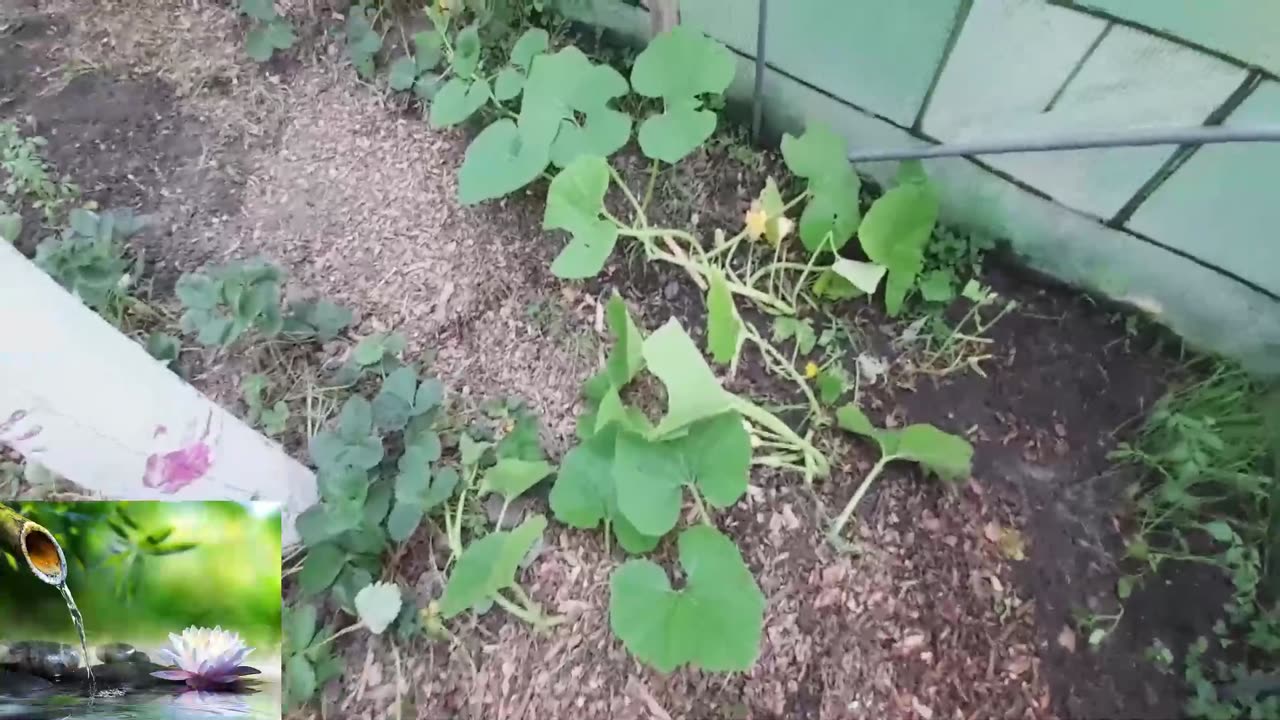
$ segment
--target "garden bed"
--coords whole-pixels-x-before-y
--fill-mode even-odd
[[[736,541],[767,600],[760,658],[749,672],[719,675],[685,669],[666,676],[638,663],[609,630],[607,576],[625,556],[600,535],[552,524],[541,553],[523,574],[529,595],[569,619],[542,636],[502,612],[452,623],[458,643],[370,636],[341,641],[347,670],[303,716],[378,717],[400,697],[413,701],[418,717],[819,718],[862,717],[1173,717],[1181,712],[1182,686],[1142,657],[1154,638],[1179,648],[1207,631],[1226,591],[1221,579],[1183,571],[1136,591],[1119,626],[1103,644],[1091,649],[1073,614],[1113,612],[1124,490],[1138,478],[1107,459],[1180,370],[1158,350],[1160,336],[1115,309],[992,260],[981,279],[1019,306],[992,327],[984,376],[966,368],[939,378],[912,368],[913,354],[897,343],[912,319],[895,320],[864,299],[837,308],[859,343],[842,349],[847,367],[864,351],[891,363],[886,377],[861,389],[861,405],[878,426],[928,423],[968,438],[975,448],[972,479],[946,487],[911,467],[892,465],[856,519],[857,553],[839,552],[825,541],[823,509],[839,509],[876,459],[869,446],[847,435],[830,440],[831,476],[809,490],[795,475],[755,472],[748,498],[718,515],[720,527]],[[572,443],[581,383],[597,369],[607,341],[600,310],[615,288],[647,331],[677,316],[687,329],[705,326],[704,299],[681,271],[616,254],[600,278],[583,284],[559,281],[546,269],[564,241],[540,229],[544,182],[504,200],[467,208],[457,204],[455,179],[468,138],[458,131],[438,131],[356,78],[334,45],[316,30],[295,60],[258,67],[239,56],[237,22],[226,8],[155,2],[59,2],[18,4],[1,14],[0,119],[15,118],[48,139],[48,158],[103,207],[130,207],[155,219],[134,241],[147,263],[152,303],[173,308],[172,282],[207,262],[264,255],[287,270],[290,292],[329,297],[357,311],[353,336],[399,330],[463,404],[519,396],[542,420],[544,446],[557,459]],[[749,200],[782,165],[776,153],[748,151],[727,136],[681,166],[680,191],[658,199],[656,214],[706,228],[739,226]],[[239,356],[193,348],[181,360],[193,383],[228,407],[244,408],[237,388],[246,373],[274,369],[292,386],[303,372],[254,352]],[[423,606],[440,592],[441,535],[424,529],[393,553],[383,576],[413,590],[406,599]],[[725,386],[739,395],[786,403],[790,391],[749,357]],[[317,365],[339,360],[347,348],[340,340],[324,347]],[[672,567],[675,543],[666,542],[656,557]],[[642,186],[644,169],[634,154],[630,176]]]

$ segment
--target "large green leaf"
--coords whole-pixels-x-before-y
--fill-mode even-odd
[[[969,476],[972,464],[973,448],[964,438],[941,431],[931,425],[923,424],[915,424],[897,431],[897,445],[894,453],[897,458],[915,462],[946,480],[963,480]]]
[[[729,365],[736,358],[741,345],[743,325],[724,275],[719,270],[711,272],[707,298],[708,317],[707,322],[707,339],[708,351],[716,362]]]
[[[604,206],[604,197],[609,185],[609,170],[605,160],[597,156],[583,156],[561,171],[550,184],[543,224],[544,229],[564,229],[573,237],[553,263],[551,269],[556,276],[564,278],[584,278],[596,275],[603,267],[616,244],[618,228],[613,222],[600,217]]]
[[[518,121],[501,120],[487,128],[468,148],[459,179],[459,199],[467,204],[502,196],[526,185],[541,174],[553,159],[563,167],[584,153],[607,156],[625,144],[630,134],[630,119],[608,106],[608,101],[627,92],[626,80],[610,67],[592,64],[577,48],[567,47],[552,55],[540,54],[534,56],[524,85]],[[565,127],[572,128],[560,143],[552,148]],[[584,119],[579,126],[577,115]]]
[[[304,595],[316,595],[331,586],[346,563],[346,554],[341,548],[332,544],[323,544],[316,547],[310,548],[299,573],[299,584]]]
[[[497,463],[487,470],[481,480],[478,494],[497,493],[509,501],[521,495],[553,472],[553,466],[542,460],[532,461],[515,458],[500,458]]]
[[[811,197],[800,219],[799,233],[804,246],[814,253],[830,241],[829,249],[838,250],[850,239],[859,226],[860,214],[859,199],[860,180],[847,159],[847,151],[844,139],[822,124],[815,123],[809,125],[803,135],[798,138],[788,134],[783,136],[782,147],[784,161],[792,172],[808,180]]]
[[[939,202],[936,192],[927,182],[912,182],[892,188],[873,203],[857,232],[863,249],[872,261],[887,268],[888,274],[885,290],[886,309],[891,316],[896,316],[900,311],[905,298],[923,267],[924,252],[938,218]]]
[[[665,673],[687,663],[712,672],[748,671],[758,655],[766,600],[732,541],[711,527],[700,525],[684,531],[678,540],[680,561],[688,580],[683,590],[673,590],[663,569],[648,560],[630,560],[617,569],[610,580],[610,623],[614,632],[633,655]]]
[[[528,184],[540,176],[550,163],[550,137],[543,143],[509,119],[501,119],[485,128],[467,148],[459,175],[459,201],[468,205],[506,195]]]
[[[901,460],[916,462],[929,471],[946,480],[961,480],[968,477],[971,471],[973,451],[972,445],[962,437],[946,433],[929,424],[914,424],[898,430],[876,428],[861,410],[851,403],[837,409],[837,423],[842,429],[870,438],[880,446],[881,452],[888,461]]]
[[[546,519],[541,515],[533,515],[512,531],[496,531],[469,544],[459,558],[450,576],[440,603],[441,614],[446,619],[455,616],[514,583],[520,562],[541,536],[546,526]]]
[[[650,440],[631,432],[619,432],[613,474],[619,512],[640,532],[657,538],[674,527],[679,516],[685,486],[695,488],[715,507],[729,507],[746,492],[751,458],[750,439],[740,416],[734,412],[727,412],[689,426],[686,436],[664,441]]]
[[[641,533],[618,511],[613,471],[617,433],[615,428],[610,427],[598,432],[567,453],[563,460],[550,495],[550,505],[556,518],[567,525],[584,529],[596,528],[603,519],[608,522],[620,545],[629,553],[643,553],[653,549],[660,538]]]
[[[701,144],[714,132],[716,118],[713,112],[701,108],[701,95],[724,93],[732,81],[735,71],[734,56],[724,45],[687,26],[678,25],[654,38],[636,60],[632,68],[631,81],[635,91],[643,96],[664,99],[664,113],[648,118],[641,126],[639,136],[642,151],[649,157],[672,163],[677,162]]]
[[[481,44],[478,25],[473,24],[460,31],[455,39],[452,67],[455,74],[464,78],[469,77],[475,72],[479,64],[482,49]]]
[[[616,341],[606,360],[606,371],[613,386],[619,389],[628,384],[644,367],[643,345],[644,337],[631,317],[621,296],[615,291],[606,305],[606,322]]]
[[[739,414],[735,412],[727,412],[695,424],[689,428],[688,434],[680,440],[685,458],[690,481],[696,484],[709,503],[718,507],[727,507],[738,501],[747,490],[752,451],[750,444],[750,437]]]
[[[278,15],[274,5],[274,0],[240,0],[238,8],[240,13],[263,22],[267,22],[275,19]]]
[[[390,66],[388,76],[388,84],[391,89],[397,91],[403,91],[411,89],[417,81],[418,71],[417,63],[413,57],[405,56],[399,58]]]
[[[691,339],[677,320],[672,318],[643,342],[643,356],[650,371],[662,381],[667,393],[667,412],[656,430],[657,436],[666,436],[698,421],[722,413],[733,406],[733,396],[723,389]]]
[[[608,106],[611,100],[628,93],[627,81],[617,71],[607,66],[594,64],[580,51],[570,46],[552,55],[540,55],[533,60],[529,76],[525,86],[521,112],[522,122],[527,117],[540,128],[549,125],[553,128],[551,155],[555,165],[566,167],[576,159],[587,154],[607,157],[625,144],[630,135],[631,121],[629,116]],[[583,117],[580,124],[576,118],[579,113]]]
[[[447,128],[464,121],[477,111],[488,100],[490,92],[488,81],[482,78],[473,81],[454,77],[447,82],[435,95],[432,101],[430,115],[431,125],[436,128]]]
[[[639,144],[645,155],[651,158],[673,164],[678,162],[707,140],[715,132],[716,116],[714,112],[698,109],[695,103],[682,102],[673,104],[664,113],[649,118],[641,125],[638,135]]]
[[[616,432],[610,428],[596,434],[571,450],[564,456],[549,498],[550,506],[556,519],[570,526],[583,529],[593,528],[612,515],[616,502],[614,497],[613,469],[616,439]]]
[[[510,55],[511,64],[520,68],[528,69],[536,56],[546,52],[549,46],[549,34],[541,28],[530,28],[521,35],[512,48]]]
[[[650,440],[629,431],[618,434],[613,472],[618,508],[639,532],[652,536],[660,536],[671,530],[678,520],[682,501],[684,484],[689,480],[683,448],[679,440],[665,441]]]

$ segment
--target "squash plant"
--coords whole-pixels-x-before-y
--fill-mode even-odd
[[[588,408],[579,421],[579,444],[566,454],[549,498],[554,517],[570,526],[587,529],[601,526],[630,554],[651,551],[678,523],[685,497],[691,498],[703,522],[682,532],[677,542],[688,579],[685,589],[673,591],[664,571],[650,560],[629,559],[611,577],[610,623],[613,630],[635,656],[665,672],[687,663],[713,671],[746,670],[757,657],[765,600],[732,541],[715,529],[708,507],[729,508],[746,493],[750,466],[769,463],[770,457],[755,457],[753,449],[766,436],[822,473],[827,471],[825,457],[778,418],[723,388],[689,336],[674,318],[646,338],[630,317],[621,299],[615,294],[605,311],[616,341],[601,372],[584,385]],[[656,421],[622,399],[627,386],[647,370],[666,388],[666,413]]]

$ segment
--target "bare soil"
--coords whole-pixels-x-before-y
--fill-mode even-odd
[[[940,381],[906,373],[865,391],[864,402],[876,422],[929,422],[969,437],[977,447],[972,480],[948,489],[912,470],[891,469],[860,510],[857,554],[839,554],[821,539],[820,508],[840,508],[875,458],[869,448],[847,437],[828,440],[834,474],[812,492],[792,477],[758,474],[747,499],[719,520],[738,543],[769,601],[761,658],[748,673],[722,676],[687,670],[664,676],[634,662],[607,628],[607,576],[622,556],[606,554],[600,535],[555,528],[523,581],[533,597],[571,620],[543,637],[496,612],[455,630],[461,645],[356,638],[344,646],[349,670],[305,716],[380,718],[401,695],[412,702],[418,718],[854,718],[1041,718],[1176,717],[1181,706],[1181,686],[1141,658],[1153,637],[1179,648],[1211,625],[1222,583],[1186,572],[1136,592],[1114,637],[1094,651],[1074,629],[1073,611],[1113,611],[1124,488],[1136,479],[1106,459],[1164,388],[1175,363],[1152,351],[1153,334],[1129,335],[1119,314],[1076,293],[996,264],[984,280],[1022,305],[991,331],[995,356],[984,377],[965,371]],[[0,115],[49,138],[48,156],[103,207],[129,206],[156,219],[136,241],[162,300],[177,275],[213,261],[264,255],[289,271],[291,292],[326,295],[358,310],[357,334],[399,328],[411,339],[411,354],[436,353],[434,368],[464,398],[522,397],[540,413],[553,457],[570,444],[580,384],[598,365],[603,345],[599,303],[616,287],[651,328],[675,314],[690,329],[702,327],[702,302],[682,274],[617,257],[600,280],[571,288],[546,270],[562,240],[540,231],[540,204],[526,195],[470,209],[455,202],[455,176],[467,139],[461,132],[438,132],[358,80],[317,26],[305,26],[298,58],[257,67],[240,56],[238,23],[226,7],[208,2],[0,0]],[[734,226],[779,159],[769,152],[749,163],[719,147],[687,163],[657,200],[659,216],[703,229]],[[424,530],[391,564],[396,578],[426,601],[440,591],[434,563],[440,540]],[[232,407],[245,363],[191,351],[200,388]],[[901,325],[863,303],[846,313],[869,349],[888,357]],[[737,392],[786,401],[784,388],[749,362],[727,383]],[[38,230],[21,241],[33,248]]]

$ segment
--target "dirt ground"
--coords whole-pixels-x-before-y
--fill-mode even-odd
[[[971,373],[880,384],[863,396],[873,421],[930,422],[975,441],[974,477],[950,490],[912,471],[890,470],[863,508],[857,555],[838,554],[822,541],[814,497],[791,476],[756,475],[748,498],[723,518],[768,599],[762,655],[751,672],[722,676],[686,670],[664,676],[633,661],[607,628],[607,575],[621,556],[607,556],[599,535],[554,527],[524,582],[533,597],[571,620],[543,637],[494,613],[457,630],[463,646],[357,639],[345,646],[349,672],[310,714],[331,718],[382,718],[399,693],[413,700],[418,718],[1038,718],[1177,717],[1181,687],[1141,657],[1155,636],[1176,648],[1203,631],[1221,588],[1194,575],[1172,576],[1136,592],[1114,637],[1094,651],[1073,629],[1073,610],[1112,610],[1122,492],[1135,479],[1113,469],[1106,456],[1160,393],[1174,365],[1151,351],[1152,333],[1128,334],[1122,317],[1087,298],[997,266],[985,280],[1022,305],[991,332],[997,357],[986,378]],[[454,182],[466,140],[462,132],[439,132],[356,77],[321,31],[304,29],[300,57],[259,68],[240,56],[238,23],[224,4],[198,0],[0,0],[0,113],[49,138],[49,158],[104,207],[130,206],[154,221],[137,240],[161,298],[179,274],[212,261],[264,255],[289,271],[291,291],[326,295],[358,311],[358,334],[391,328],[408,334],[412,353],[435,352],[434,366],[455,393],[476,398],[519,396],[541,415],[553,458],[571,441],[579,384],[596,368],[603,347],[596,301],[616,286],[652,328],[674,313],[700,328],[701,302],[674,273],[616,259],[600,281],[570,289],[546,270],[560,243],[540,231],[540,205],[521,196],[471,209],[456,204]],[[702,227],[735,224],[776,156],[749,165],[718,149],[694,160],[680,178],[691,188],[671,213],[698,212]],[[835,439],[832,476],[816,492],[821,503],[839,508],[874,460],[867,446]],[[397,578],[426,601],[439,586],[429,559],[434,538],[424,531],[396,560]],[[212,362],[193,380],[203,390],[234,407],[240,367]],[[871,308],[854,316],[869,349],[888,356],[895,327]],[[730,387],[758,395],[775,390],[747,368]],[[33,247],[39,233],[30,230],[19,244]]]

